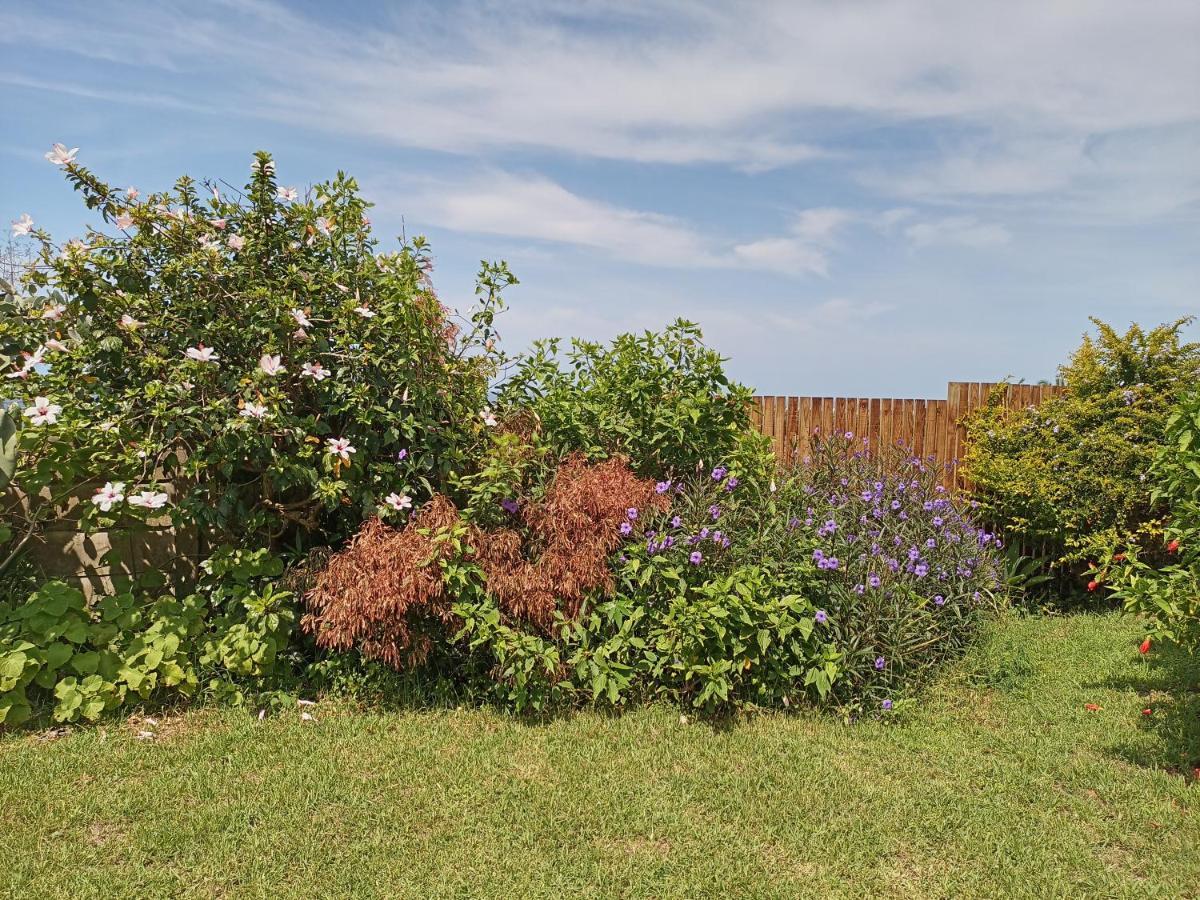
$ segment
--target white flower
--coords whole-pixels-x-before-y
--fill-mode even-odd
[[[263,404],[259,404],[252,402],[246,402],[240,413],[241,417],[260,419],[266,418],[267,414],[267,407]]]
[[[32,232],[34,224],[32,218],[28,213],[23,213],[19,219],[12,221],[12,234],[14,237],[27,235]]]
[[[32,354],[23,351],[24,361],[21,368],[15,372],[8,373],[7,378],[26,378],[30,372],[34,370],[36,366],[43,362],[46,349],[44,345],[35,350]]]
[[[62,304],[52,304],[44,309],[41,314],[40,318],[47,320],[59,320],[66,311],[66,306]]]
[[[354,308],[354,312],[355,312],[362,317],[368,319],[373,317],[377,314],[364,304]]]
[[[227,225],[227,220],[224,218],[215,218],[208,221],[215,228],[219,230],[224,230]]]
[[[293,309],[291,312],[292,317],[301,328],[307,328],[312,326],[311,320],[310,322],[305,311],[301,309]]]
[[[68,150],[63,143],[54,143],[51,151],[45,154],[46,159],[57,166],[64,166],[73,162],[79,149],[78,147]]]
[[[58,414],[62,412],[62,406],[50,402],[48,398],[39,396],[34,398],[33,404],[23,410],[23,415],[29,418],[32,425],[51,424],[56,424]]]
[[[212,347],[207,347],[201,343],[197,347],[189,348],[185,351],[185,355],[189,358],[198,362],[216,362],[220,358]]]
[[[115,223],[118,228],[122,230],[126,230],[133,226],[134,222],[132,216],[127,213],[120,213],[115,219]]]
[[[322,364],[318,363],[304,363],[301,372],[302,377],[310,377],[315,381],[319,382],[329,377],[332,373],[328,370],[324,368]]]
[[[487,427],[493,427],[497,425],[497,421],[492,410],[486,406],[479,414]]]
[[[119,321],[120,328],[121,327],[131,331],[137,330],[143,323],[128,314],[123,314]]]
[[[54,338],[49,338],[39,351],[44,353],[45,350],[51,350],[57,352],[64,352],[69,348],[64,343]]]
[[[281,356],[277,355],[263,354],[259,363],[260,370],[265,374],[272,377],[278,374],[285,372],[286,368],[281,363]]]
[[[229,248],[234,251],[240,251],[245,245],[245,238],[240,235],[229,235],[226,242]]]
[[[279,199],[289,202],[295,202],[298,198],[298,193],[296,189],[291,187],[279,187],[277,192]]]
[[[397,512],[412,508],[412,499],[407,495],[402,495],[394,492],[385,497],[385,503]]]
[[[127,499],[128,505],[149,509],[159,509],[166,505],[169,499],[167,493],[144,490],[136,494],[131,494]]]
[[[328,235],[334,229],[335,225],[332,219],[328,217],[319,217],[316,221],[317,227],[323,234]]]
[[[67,255],[73,255],[86,252],[89,248],[81,239],[71,239],[65,246]]]
[[[133,186],[128,186],[125,190],[126,197],[130,200],[136,200],[140,193],[137,188]]]
[[[328,444],[327,453],[340,457],[344,462],[350,462],[350,454],[356,453],[356,449],[351,445],[348,439],[344,438],[330,438],[326,440]]]
[[[108,512],[112,506],[121,502],[124,498],[125,483],[121,482],[109,482],[97,491],[91,500],[97,506],[104,512]]]

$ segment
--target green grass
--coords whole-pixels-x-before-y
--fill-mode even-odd
[[[1198,752],[1196,672],[1137,655],[1138,625],[1109,615],[1009,620],[898,723],[848,726],[814,715],[752,717],[724,728],[680,723],[679,711],[653,707],[616,718],[587,713],[532,726],[489,711],[381,712],[322,702],[307,723],[294,714],[261,722],[238,711],[205,709],[161,720],[153,740],[138,740],[136,720],[77,730],[56,739],[24,732],[0,739],[0,890],[14,897],[319,896],[392,897],[732,896],[737,897],[1200,897],[1200,789],[1180,775]]]

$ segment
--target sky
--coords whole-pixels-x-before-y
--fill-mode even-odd
[[[510,290],[500,332],[510,353],[553,334],[601,339],[686,318],[698,322],[734,377],[767,394],[941,397],[949,380],[1050,379],[1096,316],[1120,327],[1200,313],[1200,5],[1193,0],[947,0],[715,3],[679,0],[338,3],[261,0],[39,2],[0,0],[0,221],[26,214],[64,240],[94,221],[44,155],[53,141],[80,148],[79,159],[112,185],[165,189],[181,174],[244,183],[255,149],[274,153],[281,183],[304,187],[344,170],[358,177],[385,247],[401,233],[427,235],[434,249],[436,288],[447,305],[469,308],[480,259],[506,259],[522,283]]]

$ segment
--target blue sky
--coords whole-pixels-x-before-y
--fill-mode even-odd
[[[80,159],[111,183],[158,190],[182,173],[243,181],[256,148],[275,153],[282,183],[301,186],[346,170],[360,178],[380,236],[424,232],[434,245],[437,289],[447,304],[468,307],[479,259],[506,258],[519,277],[502,332],[510,350],[553,334],[601,338],[686,317],[699,321],[735,376],[766,393],[943,396],[945,381],[1049,378],[1096,315],[1117,324],[1164,322],[1200,308],[1200,3],[1019,0],[707,3],[683,1],[331,4],[315,2],[5,2],[0,5],[0,112],[0,218],[27,214],[63,238],[81,229],[87,214],[43,154],[54,140],[81,147]]]

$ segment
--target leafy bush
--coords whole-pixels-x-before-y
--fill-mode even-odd
[[[1135,543],[1114,546],[1104,553],[1091,571],[1096,582],[1110,586],[1116,595],[1124,600],[1126,610],[1145,616],[1150,624],[1152,638],[1161,638],[1192,650],[1200,646],[1200,393],[1194,393],[1180,404],[1167,420],[1166,438],[1154,462],[1152,500],[1164,503],[1169,515],[1162,545],[1144,547]]]
[[[499,361],[492,328],[501,289],[515,280],[501,263],[480,273],[481,302],[469,319],[457,321],[429,287],[429,250],[420,237],[392,253],[378,253],[356,182],[342,174],[303,195],[277,184],[273,159],[259,152],[243,191],[181,177],[172,191],[141,196],[133,189],[115,190],[65,153],[58,158],[68,180],[106,225],[60,247],[42,230],[31,231],[41,250],[24,283],[30,295],[8,298],[16,314],[0,318],[1,401],[21,407],[19,487],[27,496],[45,494],[27,523],[24,506],[10,506],[18,535],[28,535],[70,496],[97,491],[82,507],[83,528],[101,527],[169,513],[175,523],[197,523],[216,540],[252,547],[335,543],[373,514],[403,518],[414,502],[442,487],[470,464],[488,426],[487,389]]]
[[[1183,342],[1180,332],[1191,320],[1183,319],[1146,331],[1134,324],[1123,336],[1096,319],[1097,337],[1088,336],[1059,374],[1066,390],[1035,408],[1013,411],[1004,408],[999,390],[969,422],[969,448],[966,459],[966,474],[976,484],[981,516],[998,527],[1014,543],[1043,550],[1047,557],[1064,565],[1090,558],[1103,546],[1157,541],[1162,506],[1153,498],[1146,477],[1156,452],[1164,439],[1167,419],[1182,390],[1200,375],[1200,345]]]
[[[222,548],[206,565],[206,577],[199,592],[177,600],[170,596],[149,599],[127,592],[105,596],[89,608],[80,591],[56,580],[43,585],[26,602],[0,604],[0,725],[15,725],[29,718],[39,705],[52,705],[55,721],[93,720],[127,703],[161,699],[169,695],[188,697],[202,689],[224,699],[243,699],[243,683],[256,693],[269,689],[281,673],[280,649],[286,646],[294,618],[290,595],[272,584],[283,566],[263,551],[246,552]]]
[[[614,455],[626,456],[639,476],[656,478],[693,471],[699,463],[726,459],[749,431],[750,390],[727,379],[720,354],[704,345],[699,326],[679,319],[661,332],[619,335],[608,348],[595,342],[574,339],[563,360],[557,339],[535,343],[532,352],[520,359],[512,375],[500,388],[498,402],[502,409],[524,411],[535,415],[544,441],[558,456],[578,451],[593,459]]]

